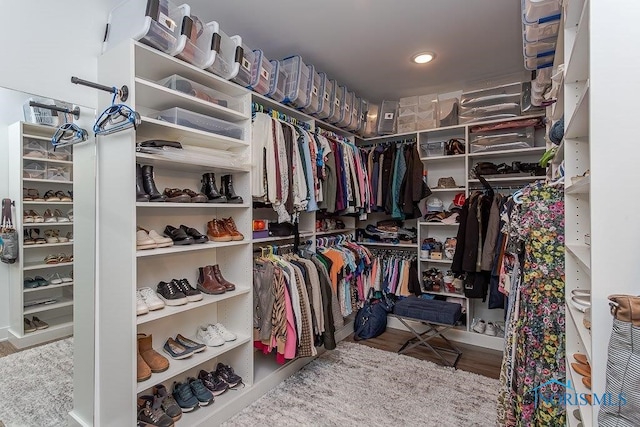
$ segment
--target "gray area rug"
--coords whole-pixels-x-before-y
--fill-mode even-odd
[[[276,424],[280,426],[350,426],[359,425],[382,426],[494,426],[496,419],[496,402],[500,381],[467,372],[439,366],[433,363],[352,343],[342,342],[333,352],[327,352],[225,423],[224,426],[263,426]]]
[[[8,427],[57,427],[66,425],[67,416],[73,405],[72,390],[73,384],[73,346],[72,337],[38,347],[13,354],[0,358],[0,426],[3,422]]]

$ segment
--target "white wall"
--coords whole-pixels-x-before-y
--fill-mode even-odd
[[[97,80],[97,58],[101,50],[103,36],[109,10],[120,0],[65,0],[53,1],[31,0],[12,0],[7,16],[0,27],[0,40],[4,41],[2,51],[5,60],[0,77],[0,87],[62,100],[93,108],[97,108],[97,92],[92,89],[70,83],[70,77],[75,76],[92,81]],[[21,105],[28,96],[0,90],[0,199],[7,195],[7,125],[22,119]],[[8,298],[0,298],[0,340],[5,339],[8,322]],[[0,295],[8,295],[8,269],[5,264],[0,264]]]

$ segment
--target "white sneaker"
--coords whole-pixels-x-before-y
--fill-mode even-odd
[[[197,331],[196,338],[204,343],[208,346],[215,347],[221,346],[225,344],[225,341],[219,333],[212,328],[208,327],[200,326]]]
[[[148,234],[149,238],[151,238],[156,244],[158,248],[168,247],[173,246],[173,241],[171,238],[163,236],[158,233],[154,230],[150,230]]]
[[[140,291],[136,291],[136,316],[143,315],[149,312],[149,309],[144,300],[144,299],[141,294]]]
[[[497,330],[496,325],[492,322],[488,322],[486,325],[485,332],[483,332],[487,335],[492,336],[496,336],[497,334]]]
[[[485,332],[486,328],[486,324],[484,320],[480,319],[478,319],[472,326],[472,330],[476,332],[481,334]]]
[[[157,247],[156,242],[150,238],[146,231],[142,230],[136,232],[136,250],[152,249]]]
[[[219,323],[218,323],[214,325],[209,325],[208,329],[212,329],[216,331],[226,342],[233,341],[237,339],[237,336],[233,333],[226,329],[223,324]]]
[[[148,309],[152,311],[164,308],[166,303],[159,298],[157,294],[151,287],[145,287],[138,290],[148,308]]]

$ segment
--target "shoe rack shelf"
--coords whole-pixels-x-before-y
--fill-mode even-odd
[[[24,280],[28,277],[40,276],[46,279],[49,275],[57,273],[66,275],[73,268],[74,262],[47,264],[43,261],[47,255],[63,252],[73,254],[73,242],[35,244],[26,245],[21,242],[18,261],[9,267],[10,289],[9,297],[10,315],[8,337],[9,342],[18,348],[24,348],[67,336],[73,334],[73,307],[74,283],[66,283],[28,288],[24,288]],[[62,236],[74,230],[74,222],[57,222],[24,223],[23,211],[36,210],[41,216],[46,209],[59,209],[65,213],[73,207],[73,202],[39,201],[23,201],[23,188],[37,190],[41,198],[48,190],[68,192],[74,189],[72,177],[73,160],[64,160],[49,158],[54,155],[50,141],[56,128],[21,122],[9,126],[9,197],[15,201],[14,222],[20,238],[33,235],[45,237],[44,233],[48,230],[58,229]],[[46,168],[66,167],[70,172],[70,180],[66,181],[51,179],[25,177],[24,166],[35,162]],[[25,318],[31,319],[35,315],[50,326],[33,332],[25,332],[24,323]],[[25,307],[25,303],[45,299],[55,299],[53,303]],[[42,176],[47,177],[46,169],[43,169]]]
[[[139,152],[135,155],[139,163],[176,171],[185,172],[198,172],[203,170],[206,172],[213,172],[217,174],[224,174],[240,172],[247,172],[250,168],[246,166],[223,165],[219,163],[215,164],[211,164],[210,162],[197,160],[193,161],[189,160],[169,159],[160,155]]]
[[[219,249],[236,246],[247,245],[251,242],[247,240],[241,241],[219,242],[208,242],[200,244],[195,244],[180,246],[173,246],[165,248],[161,248],[144,250],[136,250],[136,257],[140,258],[164,255],[169,255],[181,253],[198,251]]]
[[[237,207],[246,208],[250,206],[250,205],[246,203],[238,204],[214,203],[178,203],[156,202],[137,202],[136,205],[137,208],[165,208],[169,209],[174,208],[205,209],[219,208],[232,207]]]

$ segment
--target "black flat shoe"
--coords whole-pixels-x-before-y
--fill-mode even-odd
[[[188,236],[192,237],[195,243],[204,243],[208,241],[209,240],[207,236],[202,234],[196,229],[192,227],[188,227],[184,225],[179,226]]]
[[[164,231],[164,234],[171,238],[175,245],[189,245],[194,243],[194,239],[187,234],[182,228],[176,228],[170,225],[167,225]]]

